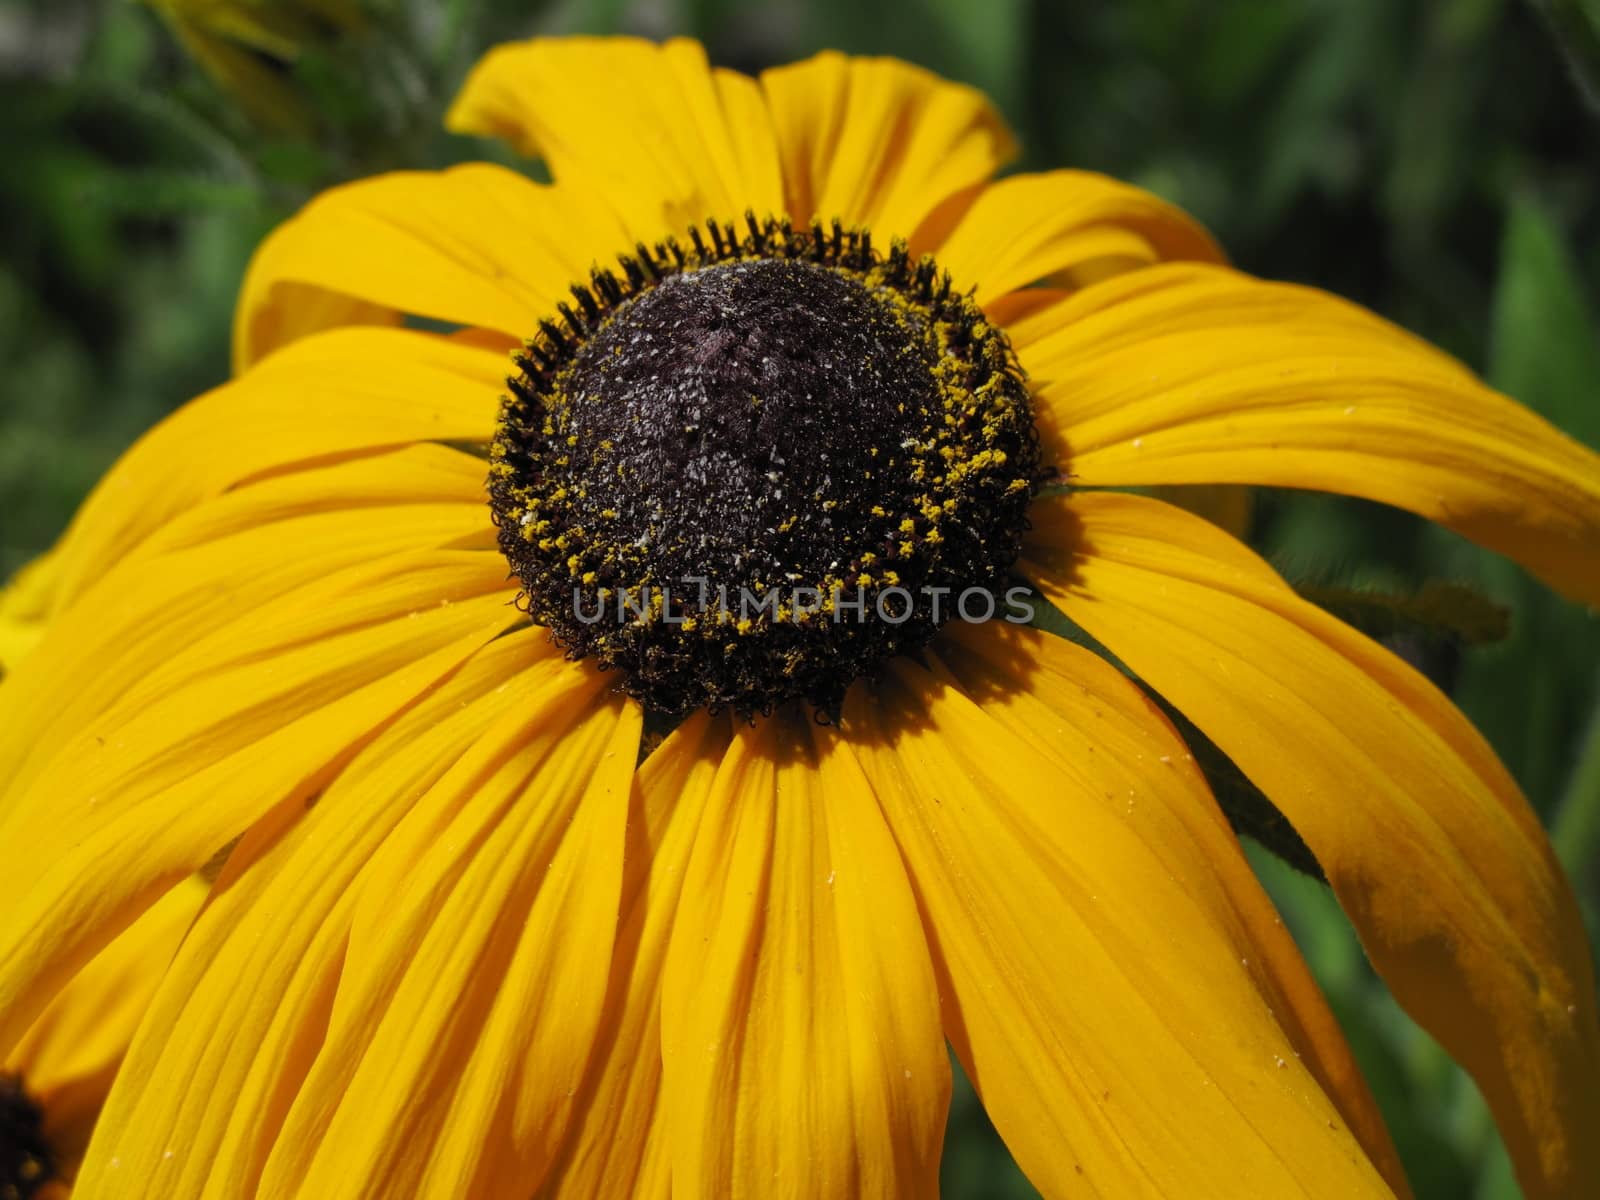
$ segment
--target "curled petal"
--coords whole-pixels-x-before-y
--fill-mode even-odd
[[[1353,305],[1312,289],[1267,283],[1215,266],[1170,263],[1098,283],[1050,311],[1059,328],[1021,351],[1023,364],[1033,378],[1039,422],[1052,458],[1072,483],[1087,486],[1236,483],[1310,488],[1356,495],[1406,508],[1516,560],[1550,585],[1578,600],[1600,604],[1600,458],[1522,406],[1493,391],[1441,352]]]
[[[1086,492],[1040,501],[1023,566],[1052,601],[1198,725],[1281,808],[1316,856],[1374,963],[1401,1003],[1475,1076],[1503,1132],[1527,1196],[1578,1199],[1600,1185],[1600,1036],[1591,959],[1575,900],[1532,811],[1476,731],[1439,691],[1398,658],[1300,598],[1262,561],[1212,524],[1146,497]]]

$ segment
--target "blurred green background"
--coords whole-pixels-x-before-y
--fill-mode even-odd
[[[201,70],[157,10],[130,0],[0,3],[0,577],[48,545],[110,459],[164,412],[226,377],[230,303],[253,244],[276,222],[326,184],[398,165],[432,165],[505,151],[440,133],[439,114],[468,66],[487,44],[536,32],[692,33],[723,63],[752,70],[828,47],[905,57],[988,90],[1023,137],[1027,167],[1070,165],[1104,170],[1152,188],[1200,215],[1247,270],[1324,286],[1360,300],[1444,346],[1587,443],[1600,446],[1600,125],[1582,66],[1600,59],[1600,5],[1590,0],[1139,0],[1086,4],[1029,0],[573,0],[301,1],[324,15],[288,26],[295,3],[239,5],[266,21],[260,28],[188,26],[189,51],[258,82],[248,108]],[[1251,539],[1295,581],[1407,592],[1437,578],[1468,584],[1512,612],[1512,636],[1488,648],[1433,642],[1407,645],[1489,735],[1545,818],[1592,914],[1600,897],[1599,620],[1548,595],[1514,568],[1406,515],[1347,500],[1269,492],[1258,497]],[[1256,859],[1348,1031],[1422,1198],[1517,1196],[1502,1151],[1472,1086],[1384,995],[1325,889],[1261,853]],[[945,1160],[947,1196],[1032,1196],[966,1089],[958,1092]]]

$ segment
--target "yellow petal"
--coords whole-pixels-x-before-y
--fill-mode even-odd
[[[1060,327],[1059,311],[1062,304],[1076,294],[1074,289],[1060,287],[1032,286],[1007,293],[987,305],[985,312],[989,319],[1005,330],[1009,341],[1020,357],[1028,346],[1058,332]]]
[[[740,184],[739,194],[759,217],[783,214],[786,200],[780,155],[773,124],[761,83],[737,71],[717,67],[713,72],[717,93],[723,109],[736,163],[736,176]]]
[[[252,1195],[289,1105],[321,1047],[346,950],[359,880],[377,851],[419,803],[463,802],[474,780],[459,764],[507,713],[545,711],[560,664],[543,631],[528,629],[489,644],[379,736],[344,769],[308,812],[282,814],[251,829],[230,855],[216,892],[168,971],[97,1128],[94,1152],[80,1182],[84,1193],[163,1197]]]
[[[52,610],[60,576],[58,561],[52,554],[45,554],[25,565],[0,590],[0,680],[13,672],[41,637]]]
[[[407,315],[398,309],[288,277],[275,278],[265,296],[258,292],[254,300],[248,330],[241,327],[239,317],[243,310],[236,304],[232,343],[233,369],[241,373],[272,351],[325,331],[345,327],[403,327]],[[258,245],[251,267],[258,262],[270,239]],[[298,234],[283,234],[283,243],[298,242]]]
[[[275,711],[279,718],[329,699],[335,692],[291,691],[370,650],[376,659],[360,669],[378,671],[392,657],[394,666],[423,656],[408,652],[406,628],[417,630],[410,646],[429,650],[480,628],[496,634],[521,620],[510,606],[515,590],[506,582],[503,561],[493,552],[444,550],[396,554],[352,564],[282,593],[243,623],[191,627],[184,647],[125,680],[125,686],[87,721],[71,725],[62,763],[46,762],[39,774],[46,776],[70,762],[74,786],[115,788],[126,772],[139,775],[151,754],[188,754],[187,766],[193,768],[214,748],[208,740],[190,744],[207,730],[249,713],[251,722],[269,719],[254,712],[278,699],[290,707]],[[61,778],[36,779],[23,772],[7,781],[10,798],[41,790],[68,794]],[[195,687],[218,696],[222,707],[210,708],[180,693]],[[180,723],[174,730],[163,724],[169,717]],[[229,681],[241,690],[228,695]]]
[[[405,509],[416,515],[434,509],[464,517],[462,510],[473,509],[477,522],[451,533],[447,542],[414,538],[408,549],[430,549],[444,545],[488,549],[496,544],[488,509],[485,459],[439,444],[420,443],[346,459],[334,458],[327,464],[310,461],[283,468],[283,473],[262,474],[174,517],[128,553],[119,566],[141,564],[149,557],[179,553],[259,530],[263,525],[295,521],[311,516],[357,516],[371,510]],[[440,536],[431,529],[426,537]]]
[[[542,186],[497,165],[470,164],[438,172],[401,172],[363,180],[326,191],[269,236],[253,256],[234,315],[234,366],[238,372],[294,339],[326,327],[399,313],[494,330],[518,339],[534,335],[540,319],[554,315],[570,284],[587,280],[592,263],[607,262],[634,244],[602,204],[572,187]],[[344,299],[305,308],[308,288]]]
[[[43,633],[42,623],[34,620],[24,620],[0,614],[0,678],[13,669],[32,649]]]
[[[501,355],[416,332],[348,328],[300,342],[259,369],[188,404],[145,435],[109,471],[79,511],[61,543],[53,612],[73,602],[93,580],[169,520],[232,488],[270,474],[283,474],[381,450],[430,441],[486,442],[492,438],[509,365]]]
[[[1135,832],[1226,922],[1232,940],[1252,946],[1244,965],[1299,1056],[1397,1195],[1409,1194],[1404,1173],[1380,1113],[1339,1028],[1301,956],[1246,861],[1238,843],[1182,741],[1141,690],[1098,656],[1061,638],[1013,625],[968,626],[954,623],[939,644],[938,663],[968,696],[982,697],[985,712],[1047,760],[1076,791],[1102,793],[1113,808],[1128,803],[1136,812]]]
[[[1173,259],[1221,260],[1222,253],[1204,229],[1183,211],[1138,188],[1091,172],[1063,170],[1047,173],[1012,176],[989,185],[977,196],[943,244],[926,247],[953,276],[959,288],[976,287],[975,300],[986,306],[1013,291],[1044,280],[1073,274],[1110,260],[1125,269]]]
[[[911,238],[926,217],[953,195],[986,181],[1017,153],[1015,143],[1001,118],[981,92],[891,58],[852,58],[830,51],[803,62],[766,71],[761,77],[782,161],[788,213],[798,222],[838,218],[848,225],[866,225],[884,246],[893,237]]]
[[[452,131],[502,137],[523,153],[546,160],[558,184],[575,184],[618,210],[633,237],[652,242],[711,217],[734,220],[750,208],[762,217],[781,213],[783,194],[771,124],[748,79],[710,68],[700,44],[679,38],[660,46],[637,38],[538,39],[501,46],[488,53],[469,77],[446,119]],[[611,254],[631,246],[631,240],[611,248]]]
[[[16,787],[77,731],[149,674],[192,645],[197,637],[256,620],[260,610],[295,588],[399,554],[441,548],[477,539],[489,526],[482,496],[482,461],[440,447],[419,446],[268,480],[204,503],[166,525],[93,583],[80,602],[57,617],[36,658],[9,675],[0,699],[0,792]]]
[[[700,713],[686,721],[641,765],[624,866],[624,888],[610,990],[587,1077],[575,1101],[576,1109],[563,1152],[539,1194],[552,1200],[606,1200],[617,1195],[637,1200],[669,1200],[672,1186],[667,1121],[660,1102],[661,1074],[660,1012],[662,971],[683,888],[686,869],[714,777],[726,751],[730,733],[727,717],[712,719]]]
[[[208,893],[208,885],[196,876],[167,893],[77,974],[43,1012],[2,1065],[6,1073],[19,1074],[44,1113],[46,1135],[57,1154],[74,1163],[83,1152],[114,1077],[167,966]]]
[[[503,582],[480,561],[493,556],[433,553],[383,561],[295,591],[244,631],[202,637],[80,730],[5,805],[0,834],[0,872],[13,890],[8,920],[0,928],[0,1054],[10,1045],[70,974],[146,907],[276,805],[303,802],[383,724],[515,620]]]
[[[1264,283],[1218,267],[1176,264],[1128,274],[1087,289],[1056,309],[1060,330],[1021,352],[1035,385],[1037,414],[1052,460],[1082,486],[1235,483],[1312,488],[1357,495],[1407,508],[1517,560],[1547,583],[1576,599],[1600,604],[1600,458],[1527,410],[1483,385],[1452,359],[1357,307],[1312,289]]]
[[[665,965],[662,1000],[663,1103],[670,1131],[675,1195],[732,1197],[888,1197],[933,1195],[950,1084],[931,964],[904,871],[859,769],[834,735],[823,734],[812,744],[809,716],[790,712],[737,733],[706,800]]]
[[[443,795],[424,797],[363,870],[351,919],[348,948],[323,1045],[290,1109],[261,1179],[261,1197],[301,1197],[307,1178],[334,1195],[354,1198],[497,1196],[537,1183],[553,1158],[586,1066],[606,991],[621,884],[621,852],[639,736],[638,706],[608,694],[594,671],[569,663],[545,704],[507,714],[454,770]]]
[[[1528,1197],[1579,1198],[1600,1188],[1600,1034],[1589,951],[1573,897],[1533,814],[1479,735],[1440,692],[1396,657],[1299,598],[1258,558],[1212,525],[1145,497],[1089,493],[1035,504],[1035,531],[1023,563],[1038,586],[1072,618],[1190,717],[1283,811],[1317,856],[1371,958],[1402,1004],[1474,1075],[1493,1109]]]
[[[1123,757],[1171,743],[1171,733],[1132,726],[1128,703],[1088,705],[1087,760],[1069,775],[948,683],[902,660],[879,693],[857,690],[845,709],[846,724],[903,856],[927,927],[943,994],[946,1030],[995,1123],[1022,1168],[1045,1196],[1164,1197],[1353,1197],[1391,1194],[1272,1010],[1280,995],[1270,969],[1248,966],[1257,944],[1194,835],[1204,817],[1177,815],[1185,805],[1211,805],[1192,769]]]

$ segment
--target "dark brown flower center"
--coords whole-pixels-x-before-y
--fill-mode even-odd
[[[44,1132],[43,1114],[24,1089],[21,1080],[14,1076],[0,1075],[0,1200],[30,1200],[58,1175],[55,1156]]]
[[[619,686],[656,712],[673,717],[702,706],[752,715],[796,697],[832,713],[850,682],[890,656],[919,649],[954,610],[955,593],[998,587],[1018,552],[1026,507],[1040,471],[1029,399],[1003,335],[926,260],[915,264],[900,246],[880,257],[863,234],[751,221],[745,237],[714,223],[691,233],[692,246],[669,243],[623,259],[621,276],[603,272],[529,345],[502,416],[490,481],[501,545],[522,583],[529,613],[573,653],[619,671]]]

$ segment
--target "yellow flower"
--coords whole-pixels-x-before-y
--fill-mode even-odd
[[[296,60],[306,47],[335,33],[356,27],[361,20],[360,0],[144,0],[160,13],[189,54],[221,88],[233,94],[248,113],[264,126],[283,132],[299,132],[307,127],[311,118],[303,101],[285,77],[285,68]]]
[[[199,878],[167,891],[62,988],[20,1040],[0,1061],[0,1200],[58,1200],[66,1195],[117,1069],[168,962],[207,892]]]
[[[574,39],[502,47],[477,68],[450,117],[455,129],[503,136],[550,165],[548,187],[489,164],[382,177],[328,192],[265,242],[237,310],[237,377],[158,426],[111,471],[57,548],[49,631],[1,687],[0,1048],[12,1044],[75,969],[164,893],[232,845],[212,896],[161,982],[108,1101],[77,1184],[81,1197],[924,1196],[935,1194],[953,1046],[1017,1161],[1046,1196],[1405,1196],[1392,1144],[1338,1029],[1179,737],[1126,675],[1081,647],[1015,624],[932,619],[924,584],[1002,587],[1013,568],[1199,726],[1274,800],[1306,840],[1395,996],[1480,1082],[1530,1197],[1583,1197],[1600,1188],[1600,1046],[1591,963],[1574,901],[1531,810],[1481,738],[1440,692],[1392,655],[1303,600],[1219,526],[1123,487],[1196,483],[1324,488],[1408,507],[1514,559],[1569,596],[1600,602],[1600,460],[1430,347],[1337,298],[1240,275],[1183,213],[1131,187],[1076,170],[991,180],[1013,144],[984,97],[898,62],[826,55],[753,78],[709,68],[696,44]],[[712,565],[707,590],[804,584],[766,609],[672,625],[687,610],[656,592],[589,624],[580,609]],[[866,553],[893,563],[908,615],[857,622],[822,583],[855,577]],[[510,608],[519,597],[561,641]]]

